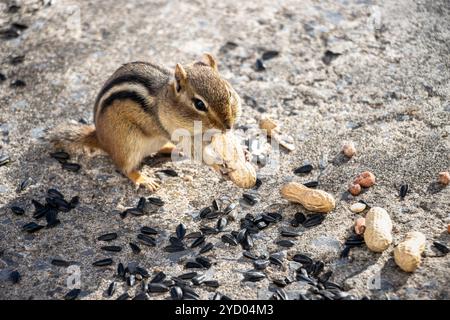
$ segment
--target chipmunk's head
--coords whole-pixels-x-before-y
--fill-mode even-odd
[[[224,131],[233,127],[240,114],[241,106],[240,99],[238,95],[227,81],[221,77],[218,71],[216,60],[209,54],[204,54],[202,61],[193,63],[184,67],[180,64],[177,64],[175,70],[175,78],[172,88],[176,102],[177,108],[177,119],[174,119],[179,126],[192,131],[194,126],[194,121],[201,121],[203,130],[214,129]]]

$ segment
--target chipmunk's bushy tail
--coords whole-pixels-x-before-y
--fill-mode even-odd
[[[59,126],[50,132],[49,136],[49,140],[57,149],[61,149],[67,152],[72,153],[86,152],[91,153],[97,150],[103,150],[103,149],[97,137],[94,125],[85,125],[77,123],[68,123]]]

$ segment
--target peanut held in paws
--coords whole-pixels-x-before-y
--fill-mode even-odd
[[[211,166],[229,179],[238,186],[242,188],[252,188],[256,182],[256,172],[254,167],[248,160],[244,151],[243,147],[240,143],[239,139],[235,136],[233,132],[228,132],[224,134],[217,134],[213,136],[211,143],[204,148],[203,160],[206,164]]]

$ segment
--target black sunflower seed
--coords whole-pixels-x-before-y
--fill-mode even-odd
[[[213,249],[214,245],[213,244],[209,242],[202,246],[201,251],[200,249],[199,254],[203,254],[207,252],[208,252]]]
[[[244,250],[251,250],[253,248],[254,244],[254,242],[252,236],[249,234],[248,233],[244,240],[241,244]]]
[[[217,211],[213,211],[209,213],[204,217],[207,219],[211,220],[215,219],[219,216],[219,212]]]
[[[199,274],[196,272],[187,272],[189,273],[185,273],[177,277],[180,279],[185,280],[190,280],[197,276]]]
[[[200,209],[199,215],[201,219],[207,218],[205,217],[212,212],[212,209],[210,207],[206,207],[201,210]]]
[[[120,215],[121,218],[124,219],[126,218],[128,214],[128,210],[125,210],[121,212]]]
[[[174,300],[182,300],[183,298],[183,292],[181,288],[177,286],[175,286],[171,288],[170,291],[171,298]]]
[[[271,255],[269,258],[270,263],[274,264],[275,265],[282,266],[283,264],[283,262],[281,258],[276,255]]]
[[[71,263],[67,261],[59,259],[53,259],[51,262],[52,265],[60,267],[67,267],[71,265]]]
[[[244,228],[239,231],[235,237],[237,242],[240,243],[242,243],[246,237],[247,235],[247,229]]]
[[[256,255],[248,251],[244,251],[243,254],[243,256],[249,259],[253,260],[257,260],[259,258]]]
[[[178,173],[175,170],[171,169],[162,169],[164,170],[159,170],[156,172],[160,172],[168,176],[173,177],[178,177]]]
[[[20,184],[17,189],[17,193],[18,191],[19,193],[23,191],[29,186],[30,186],[33,181],[34,180],[30,177],[27,177],[29,178],[24,179]]]
[[[131,248],[133,253],[135,254],[139,254],[141,251],[141,249],[137,244],[133,243],[130,242],[129,244]]]
[[[10,157],[7,155],[2,155],[4,156],[0,156],[0,166],[6,165],[6,164],[10,162]]]
[[[113,264],[113,260],[109,258],[107,258],[105,259],[99,260],[94,262],[93,265],[94,266],[102,267],[104,266],[108,266]]]
[[[201,285],[206,279],[206,276],[203,274],[199,275],[198,275],[193,278],[192,277],[192,282],[193,284],[199,286],[197,285]]]
[[[204,281],[203,284],[204,285],[208,287],[214,288],[218,288],[220,285],[220,283],[216,280],[206,280],[208,281]]]
[[[186,226],[183,224],[179,224],[176,229],[176,234],[178,239],[180,240],[184,239],[184,238],[186,234]]]
[[[277,221],[277,219],[267,214],[262,214],[261,216],[264,222],[265,221],[267,223],[276,223]]]
[[[170,242],[172,246],[182,246],[180,247],[184,246],[183,241],[175,237],[170,237],[169,239],[169,243]]]
[[[302,225],[306,228],[310,228],[321,224],[324,220],[325,219],[325,215],[323,214],[315,214],[308,216],[306,220],[304,221]]]
[[[262,59],[265,60],[269,60],[274,58],[278,56],[279,55],[279,51],[273,50],[267,50],[269,51],[265,51],[262,55]]]
[[[145,197],[141,197],[139,200],[137,205],[136,208],[141,211],[144,211],[146,202],[146,198]]]
[[[135,275],[129,275],[126,279],[127,284],[129,287],[133,287],[134,286],[136,282],[136,278]]]
[[[201,235],[203,236],[201,236],[194,240],[190,247],[193,248],[197,247],[203,243],[205,242],[205,236]]]
[[[35,233],[45,227],[37,224],[33,222],[27,224],[22,227],[23,231],[25,231],[29,233]]]
[[[285,290],[281,288],[278,288],[275,293],[276,296],[281,300],[289,300],[289,298]]]
[[[256,204],[258,201],[258,199],[254,196],[252,194],[244,193],[243,196],[243,198],[246,202],[247,203],[252,206]]]
[[[290,225],[295,228],[298,227],[299,227],[300,224],[295,218],[290,221]]]
[[[53,204],[57,206],[55,207],[60,211],[64,212],[68,212],[71,210],[71,206],[70,205],[66,200],[59,198],[54,198],[53,200]]]
[[[117,269],[117,273],[119,277],[124,278],[126,273],[124,265],[121,263],[119,263]]]
[[[157,235],[158,233],[159,232],[155,229],[151,227],[145,226],[140,229],[141,233],[148,235]]]
[[[116,282],[112,281],[114,282],[109,283],[111,284],[109,285],[107,290],[107,294],[109,297],[113,296],[116,290],[117,285]]]
[[[309,265],[313,263],[313,260],[309,257],[303,254],[295,254],[292,259],[294,261],[300,263],[304,265]]]
[[[306,275],[299,273],[297,273],[296,278],[297,281],[300,281],[308,283],[312,285],[315,285],[315,281]]]
[[[310,181],[308,182],[307,182],[303,184],[305,187],[312,188],[316,188],[319,184],[319,182],[317,181]]]
[[[278,222],[282,220],[282,214],[278,212],[271,212],[267,213],[267,215],[274,219],[275,219],[276,222]]]
[[[11,206],[11,210],[14,214],[18,215],[22,215],[25,214],[25,210],[22,208],[17,206],[13,206],[12,208]]]
[[[13,284],[17,284],[20,281],[21,277],[20,273],[17,271],[12,271],[9,276],[10,279]]]
[[[183,245],[179,246],[174,245],[171,245],[164,247],[164,251],[170,253],[181,252],[186,250],[186,249]]]
[[[157,197],[150,197],[147,199],[151,204],[162,207],[165,204],[163,200]]]
[[[196,257],[195,261],[200,264],[205,268],[209,269],[210,268],[212,264],[210,260],[208,258],[201,256],[197,257]]]
[[[141,275],[143,279],[144,278],[149,278],[149,276],[150,276],[148,272],[145,268],[141,267],[137,266],[139,267],[136,267],[136,273],[137,275]]]
[[[185,291],[184,292],[183,295],[183,299],[188,300],[198,300],[200,299],[198,295],[194,292],[190,291]],[[183,290],[187,289],[185,288],[183,288]]]
[[[269,260],[265,260],[259,259],[260,260],[255,260],[253,263],[255,269],[258,270],[263,270],[267,268],[269,266],[270,262]]]
[[[324,283],[328,281],[331,277],[333,272],[331,271],[329,271],[323,274],[318,278],[319,282]]]
[[[73,289],[71,290],[64,296],[64,300],[73,300],[77,299],[79,295],[81,292],[81,290],[79,289]]]
[[[70,208],[73,209],[78,205],[80,200],[79,196],[76,196],[72,197],[72,198],[69,203]]]
[[[287,230],[282,230],[281,233],[282,236],[285,237],[298,237],[300,234],[298,232]]]
[[[101,249],[102,250],[110,252],[120,252],[122,251],[122,247],[118,246],[102,246]]]
[[[228,205],[223,211],[224,214],[227,215],[236,208],[237,205],[234,203],[232,203]]]
[[[244,279],[245,281],[256,282],[263,280],[266,277],[264,273],[257,271],[249,271],[245,273],[244,274]]]
[[[43,205],[37,201],[33,199],[32,202],[35,208],[35,211],[32,218],[39,219],[43,217],[44,217],[49,209],[48,207]]]
[[[149,298],[147,294],[148,293],[142,292],[138,294],[131,300],[138,301],[144,301],[149,300]]]
[[[213,211],[220,211],[220,207],[219,202],[218,200],[214,199],[212,203],[212,207]]]
[[[365,243],[364,238],[363,236],[359,235],[352,235],[346,240],[345,245],[345,246],[354,247],[363,245]]]
[[[155,247],[156,245],[156,240],[152,237],[147,235],[141,234],[140,233],[137,237],[138,240],[143,244],[148,246]]]
[[[305,174],[309,173],[313,170],[313,166],[311,164],[307,164],[297,168],[294,170],[294,174],[298,174],[297,175],[301,174]]]
[[[11,26],[15,29],[22,31],[28,29],[28,26],[22,23],[14,22],[16,23],[12,23]]]
[[[126,292],[124,293],[117,298],[116,300],[120,301],[127,300],[130,298],[130,295]]]
[[[343,250],[340,255],[340,258],[343,259],[348,257],[351,249],[353,247],[347,246],[343,249]]]
[[[268,225],[265,221],[261,221],[257,223],[256,226],[257,228],[261,230],[267,228],[268,226]]]
[[[20,32],[17,30],[13,28],[10,28],[6,29],[0,30],[0,38],[1,38],[5,40],[10,40],[16,38],[20,36]]]
[[[81,168],[81,165],[80,165],[76,163],[71,163],[67,162],[62,164],[62,168],[68,171],[74,172],[78,172]]]
[[[70,155],[68,153],[61,151],[58,152],[50,153],[50,156],[55,159],[61,162],[65,162],[70,159]]]
[[[228,222],[226,218],[224,217],[222,217],[222,218],[218,220],[217,224],[217,228],[220,232],[221,231],[226,227]]]
[[[441,253],[446,254],[450,252],[449,248],[445,245],[439,242],[435,241],[434,240],[433,244],[435,248],[441,252]]]
[[[206,227],[201,227],[200,229],[202,233],[202,234],[207,235],[217,234],[219,232],[216,228],[205,226]]]
[[[10,64],[15,65],[17,65],[23,63],[25,60],[25,55],[20,55],[18,56],[14,56],[10,58]]]
[[[0,73],[0,83],[5,81],[7,79],[5,75],[2,73]],[[1,161],[0,162],[0,167],[2,165],[2,161]],[[1,159],[0,157],[0,161]]]
[[[400,198],[402,198],[402,199],[407,195],[409,188],[408,184],[403,184],[405,185],[401,185],[399,193]]]
[[[186,261],[185,267],[186,269],[197,268],[203,268],[205,267],[201,264],[197,262],[193,261],[188,261],[187,263]]]
[[[228,244],[232,246],[237,246],[238,243],[236,239],[233,235],[229,234],[224,234],[221,238],[221,239],[223,242]]]
[[[166,280],[166,275],[165,273],[161,271],[162,272],[158,272],[153,278],[150,282],[151,283],[160,283],[164,281],[165,278]]]
[[[323,271],[325,265],[324,264],[322,261],[318,261],[314,263],[312,273],[313,276],[316,277]]]
[[[126,210],[127,212],[128,213],[134,216],[143,216],[145,213],[141,210],[137,208],[130,208]]]
[[[257,71],[262,71],[266,70],[266,68],[263,61],[261,59],[257,59],[255,64],[256,70]]]
[[[97,238],[98,241],[111,241],[117,239],[118,236],[117,233],[107,233],[102,235]]]
[[[213,297],[212,300],[222,300],[222,294],[221,294],[218,292],[216,292]]]

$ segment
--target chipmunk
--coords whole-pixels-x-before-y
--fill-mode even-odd
[[[159,185],[154,178],[145,175],[138,170],[143,158],[156,153],[171,153],[175,146],[171,142],[172,133],[179,128],[185,129],[194,134],[194,121],[201,121],[203,132],[210,129],[217,129],[223,132],[232,128],[241,112],[240,98],[232,87],[219,73],[216,61],[212,55],[205,53],[202,60],[183,66],[177,63],[174,73],[162,66],[149,62],[134,62],[123,65],[107,80],[97,97],[94,108],[94,125],[66,125],[51,138],[57,148],[75,151],[83,148],[102,150],[109,154],[117,168],[138,187],[143,186],[152,192],[158,189]]]

